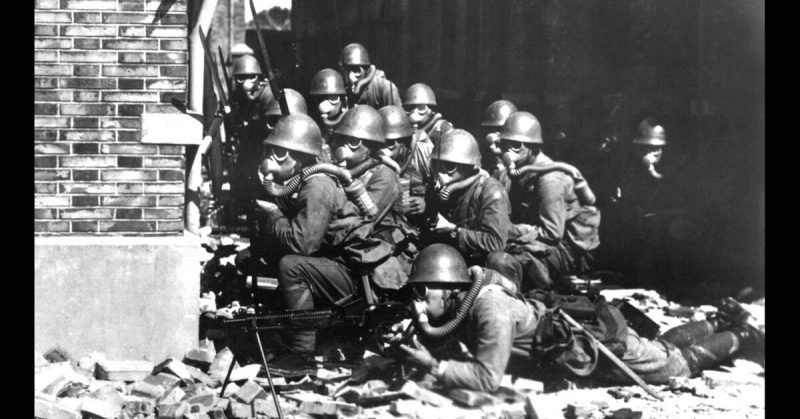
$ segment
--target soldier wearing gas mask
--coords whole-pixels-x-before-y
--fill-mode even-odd
[[[348,109],[346,101],[346,92],[344,82],[340,73],[335,70],[326,68],[316,73],[312,80],[309,92],[312,107],[317,109],[312,115],[318,122],[322,131],[323,141],[323,155],[325,158],[324,162],[331,163],[329,141],[334,129],[341,121],[345,113]]]
[[[426,181],[431,178],[430,167],[430,161],[433,145],[429,138],[422,132],[414,130],[408,116],[400,106],[389,105],[378,110],[383,118],[386,142],[392,158],[400,167],[399,175],[406,195],[403,211],[410,223],[420,228],[424,223],[425,195],[427,187]]]
[[[503,167],[501,158],[502,152],[500,148],[500,131],[506,120],[510,114],[517,111],[517,107],[511,102],[507,100],[498,100],[489,105],[485,111],[481,123],[484,136],[481,144],[482,166],[485,170],[494,176],[497,169]]]
[[[598,231],[601,213],[594,207],[595,197],[582,175],[574,166],[561,162],[555,162],[542,152],[542,128],[537,118],[529,112],[519,111],[509,115],[500,133],[500,145],[503,152],[502,159],[510,179],[511,219],[514,223],[507,251],[523,264],[524,272],[521,290],[524,292],[532,288],[546,288],[552,285],[554,278],[587,271],[592,260],[591,252],[599,245]],[[504,255],[492,255],[486,266],[503,271],[498,265],[509,259]]]
[[[509,198],[503,186],[480,167],[481,157],[476,139],[467,131],[460,129],[454,129],[447,132],[433,151],[431,157],[434,184],[428,190],[426,201],[427,228],[432,236],[426,242],[442,242],[456,247],[464,256],[470,264],[483,265],[486,258],[490,253],[504,249],[511,224],[509,219],[510,209]]]
[[[384,72],[371,63],[368,53],[365,47],[357,43],[351,43],[343,48],[339,62],[344,80],[347,85],[348,95],[348,102],[353,106],[357,104],[369,105],[376,109],[389,105],[401,105],[400,95],[396,85],[386,78]]]
[[[432,107],[437,106],[435,95],[432,89],[427,85],[423,83],[415,83],[406,90],[403,100],[403,106],[407,113],[415,129],[425,132],[435,146],[438,144],[443,134],[454,128],[453,124],[442,118],[442,114],[435,111]]]

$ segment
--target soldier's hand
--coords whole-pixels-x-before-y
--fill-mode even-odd
[[[428,369],[429,371],[433,371],[438,366],[438,362],[430,353],[419,341],[415,334],[412,339],[413,348],[405,344],[401,344],[400,347],[406,355],[408,360],[413,363]]]
[[[448,233],[456,229],[456,225],[451,222],[444,217],[440,214],[438,214],[438,219],[435,228],[435,233]]]
[[[411,215],[424,213],[426,205],[425,206],[425,201],[424,197],[416,196],[410,196],[409,199],[409,209],[407,213]]]
[[[279,211],[279,209],[277,205],[271,202],[262,200],[256,199],[256,210],[268,213],[272,213],[278,211]]]

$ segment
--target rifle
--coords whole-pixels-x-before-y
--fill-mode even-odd
[[[249,0],[249,3],[258,40],[266,71],[266,77],[269,83],[273,96],[279,103],[282,115],[286,116],[290,114],[281,81],[281,75],[279,71],[275,71],[272,67],[268,52],[259,23],[258,22],[257,15],[253,0]]]
[[[218,53],[225,81],[225,85],[227,89],[229,96],[232,89],[232,85],[231,80],[227,72],[226,64],[225,63],[225,59],[222,51],[221,46],[218,45]]]

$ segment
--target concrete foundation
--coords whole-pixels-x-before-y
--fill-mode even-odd
[[[196,345],[198,341],[199,257],[202,250],[197,239],[189,235],[177,237],[35,237],[35,350],[42,352],[58,344],[74,357],[79,358],[95,351],[103,352],[109,360],[148,359],[157,363],[168,357],[181,357]]]

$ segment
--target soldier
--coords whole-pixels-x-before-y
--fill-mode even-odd
[[[432,236],[428,241],[448,243],[459,249],[471,264],[483,264],[488,254],[502,250],[505,246],[511,224],[509,220],[510,207],[508,195],[501,184],[480,167],[481,159],[477,142],[471,134],[461,129],[454,129],[447,132],[432,152],[432,170],[435,174],[435,183],[428,191],[426,202],[426,213]]]
[[[399,92],[395,84],[388,80],[382,70],[377,69],[371,62],[366,48],[358,43],[351,43],[343,48],[340,59],[340,65],[344,79],[348,86],[349,103],[353,106],[357,104],[365,104],[377,109],[387,105],[402,105]]]
[[[435,95],[433,91],[428,85],[421,83],[415,83],[406,90],[403,102],[403,106],[408,114],[415,129],[425,132],[434,144],[437,145],[443,134],[455,127],[451,123],[442,118],[441,113],[435,112],[432,107],[437,105]]]
[[[519,111],[509,116],[500,134],[503,160],[510,178],[511,218],[515,225],[507,251],[515,256],[524,267],[522,292],[532,288],[548,288],[556,275],[566,275],[584,272],[589,269],[591,253],[599,244],[598,232],[600,217],[599,211],[593,205],[595,198],[579,171],[570,165],[554,162],[541,151],[542,144],[541,125],[536,117],[529,112]],[[505,263],[506,256],[496,255],[489,260],[488,267],[500,269],[495,263]]]
[[[265,240],[270,243],[270,260],[278,260],[278,278],[285,306],[291,310],[315,308],[315,301],[331,303],[356,292],[348,267],[332,260],[336,256],[339,232],[346,225],[358,222],[361,218],[356,207],[347,198],[336,177],[322,172],[306,177],[295,196],[290,195],[277,199],[275,203],[265,200],[258,200],[259,228]],[[302,114],[292,114],[279,120],[273,131],[264,142],[266,158],[262,164],[260,173],[263,181],[283,183],[304,168],[314,165],[321,152],[322,139],[318,126],[309,116]],[[315,335],[313,331],[302,330],[289,333],[287,345],[294,351],[304,355],[314,351]]]
[[[500,144],[500,131],[506,120],[510,114],[517,111],[517,107],[511,102],[507,100],[498,100],[490,104],[485,111],[481,124],[483,128],[484,137],[481,143],[482,167],[493,176],[498,167],[502,167]]]
[[[400,165],[400,177],[408,182],[407,197],[407,207],[404,211],[410,222],[418,226],[422,226],[422,218],[425,208],[425,195],[427,187],[427,180],[431,178],[430,167],[430,159],[433,148],[433,144],[423,131],[415,131],[408,116],[400,106],[390,105],[379,110],[383,118],[386,142],[392,153],[391,157]]]
[[[312,107],[316,107],[316,111],[313,116],[318,122],[322,131],[323,139],[323,154],[327,159],[326,163],[331,163],[329,141],[334,129],[340,122],[345,113],[348,109],[346,101],[346,92],[344,82],[340,73],[332,69],[326,68],[316,73],[312,80],[309,92],[312,103]]]
[[[512,357],[515,365],[532,367],[534,342],[550,343],[546,356],[583,377],[595,373],[597,353],[588,336],[575,332],[573,339],[555,341],[546,335],[559,320],[542,302],[523,298],[511,280],[488,268],[473,266],[468,268],[458,251],[446,245],[436,244],[423,249],[415,262],[407,285],[413,298],[410,304],[417,334],[412,335],[410,345],[402,342],[399,346],[407,361],[418,366],[440,385],[489,392],[497,390]],[[643,338],[627,327],[621,312],[603,301],[598,302],[598,314],[603,311],[604,317],[597,316],[608,328],[585,328],[599,340],[618,344],[611,351],[649,384],[666,384],[671,376],[693,377],[703,370],[717,366],[732,355],[764,349],[764,333],[747,322],[748,313],[736,308],[736,304],[723,304],[720,315],[705,321],[691,322],[671,329],[654,340]],[[466,354],[455,351],[434,355],[425,347],[450,335],[462,341],[470,352]],[[621,382],[629,382],[616,367],[599,367],[596,373]],[[398,334],[384,336],[391,342],[401,341],[402,337]]]

